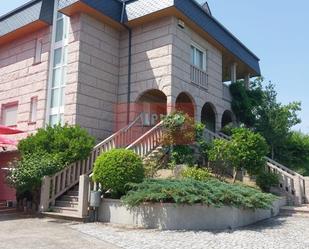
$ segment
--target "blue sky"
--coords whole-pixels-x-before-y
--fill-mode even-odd
[[[309,71],[309,29],[308,31],[309,17],[308,13],[309,7],[309,0],[300,0],[292,2],[284,1],[254,0],[235,0],[231,1],[223,0],[208,0],[213,16],[217,19],[237,37],[262,60],[260,63],[263,76],[274,83],[278,92],[278,98],[280,102],[285,103],[297,100],[302,102],[302,111],[300,115],[303,123],[294,129],[300,129],[304,132],[309,133],[309,87],[307,75]],[[0,5],[0,16],[28,1],[26,0],[10,0]]]

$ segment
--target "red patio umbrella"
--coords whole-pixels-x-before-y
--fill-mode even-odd
[[[17,145],[17,141],[1,136],[0,137],[0,144],[1,146],[8,145],[12,145],[16,146]]]
[[[0,134],[5,135],[14,134],[23,133],[23,131],[9,127],[1,125],[0,126]]]

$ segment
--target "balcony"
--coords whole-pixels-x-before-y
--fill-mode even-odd
[[[228,85],[224,83],[223,84],[223,100],[231,102],[232,100],[231,93],[230,95],[229,85]]]
[[[191,82],[207,90],[208,88],[208,74],[204,71],[192,65],[190,67],[190,78]]]

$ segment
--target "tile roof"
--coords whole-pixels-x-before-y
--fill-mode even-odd
[[[24,5],[5,15],[0,17],[0,37],[5,35],[31,23],[38,20],[42,20],[48,24],[52,24],[52,10],[53,0],[34,0],[29,2]]]
[[[256,75],[260,75],[259,58],[253,53],[221,24],[213,17],[200,5],[194,0],[127,0],[126,3],[124,17],[124,21],[131,21],[161,10],[171,7],[175,8],[191,20],[231,53],[254,70]],[[0,37],[32,22],[37,20],[41,20],[49,24],[52,24],[53,12],[52,13],[54,0],[34,0],[0,18]],[[122,10],[123,2],[120,0],[59,0],[58,8],[59,10],[69,6],[77,2],[82,2],[93,8],[117,22],[121,22]]]

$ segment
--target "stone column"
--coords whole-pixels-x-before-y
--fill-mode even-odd
[[[248,73],[245,78],[244,80],[245,88],[248,89],[249,89],[250,81],[250,73]]]
[[[295,206],[299,206],[302,205],[303,200],[302,200],[303,195],[303,191],[302,186],[303,186],[301,182],[302,180],[300,176],[296,175],[293,179],[294,183],[294,192],[295,190],[294,196],[295,196],[294,200],[294,204]]]
[[[231,82],[234,83],[237,81],[237,63],[235,62],[231,64]]]
[[[305,192],[304,194],[307,204],[309,201],[309,177],[304,177],[304,188]]]
[[[79,187],[78,212],[79,216],[83,218],[87,216],[88,214],[88,204],[89,186],[89,176],[87,175],[81,175],[80,178],[79,183]]]
[[[40,202],[39,210],[40,212],[44,212],[48,211],[49,206],[49,202],[51,182],[51,177],[47,176],[45,176],[42,181],[41,189]]]
[[[176,98],[174,96],[170,95],[168,96],[167,97],[167,115],[170,114],[174,111],[175,111]]]

